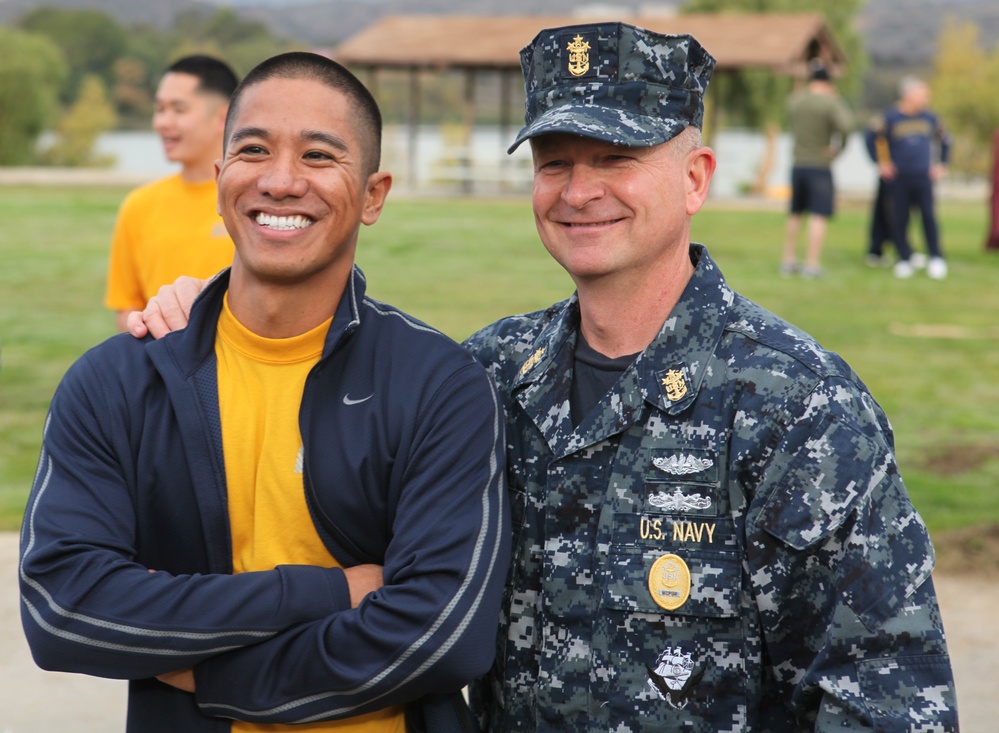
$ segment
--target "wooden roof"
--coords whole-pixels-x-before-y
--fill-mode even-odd
[[[602,17],[548,16],[487,16],[398,15],[385,17],[343,42],[333,53],[334,58],[348,66],[392,68],[456,69],[519,69],[519,52],[541,29],[611,19]],[[726,14],[618,17],[612,19],[644,27],[657,32],[692,34],[717,60],[717,69],[768,68],[785,73],[803,73],[805,61],[817,55],[836,71],[845,64],[845,59],[822,16],[817,13]]]

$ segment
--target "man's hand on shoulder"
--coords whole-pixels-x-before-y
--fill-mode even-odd
[[[161,286],[157,295],[150,299],[144,310],[131,312],[127,318],[127,331],[136,338],[142,338],[148,334],[158,339],[170,332],[184,328],[188,323],[191,306],[198,294],[205,288],[209,281],[180,275],[173,284]]]

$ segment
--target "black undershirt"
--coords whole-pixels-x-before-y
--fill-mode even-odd
[[[570,390],[570,403],[571,419],[574,427],[579,425],[582,421],[607,393],[619,379],[623,372],[634,362],[639,354],[635,354],[612,358],[599,353],[587,344],[581,332],[578,332],[574,354],[574,364]]]

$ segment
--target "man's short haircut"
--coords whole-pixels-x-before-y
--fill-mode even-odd
[[[208,55],[198,54],[186,56],[176,60],[167,68],[166,73],[179,73],[194,76],[199,80],[198,91],[219,95],[228,100],[234,92],[238,84],[238,78],[230,66],[220,59]]]
[[[829,71],[819,59],[814,59],[810,63],[809,80],[814,81],[831,82],[831,77]]]
[[[271,57],[254,67],[244,78],[232,96],[225,126],[224,142],[227,146],[243,94],[247,88],[271,79],[299,79],[319,82],[345,95],[353,105],[351,118],[357,118],[355,126],[362,149],[363,160],[366,176],[379,170],[382,132],[382,118],[377,102],[361,81],[343,66],[322,55],[306,52],[290,52]]]
[[[910,93],[914,88],[924,86],[925,82],[919,77],[912,75],[906,75],[899,81],[899,96],[904,97]]]
[[[701,129],[694,125],[688,125],[685,129],[665,144],[670,146],[678,158],[682,158],[698,148],[703,147],[703,138]]]

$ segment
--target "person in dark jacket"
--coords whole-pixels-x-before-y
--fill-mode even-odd
[[[893,237],[899,258],[894,267],[894,274],[900,278],[910,278],[915,269],[925,266],[928,276],[936,280],[947,277],[948,268],[941,244],[934,203],[934,184],[945,176],[951,148],[951,138],[936,115],[928,108],[932,92],[926,82],[914,77],[905,77],[900,83],[900,98],[897,104],[874,116],[865,134],[865,141],[869,155],[878,165],[879,176],[884,185],[891,217],[889,229]],[[910,211],[914,208],[919,210],[928,256],[913,252],[908,235]]]
[[[377,221],[391,184],[391,174],[379,171],[381,117],[370,93],[347,70],[319,55],[293,52],[268,59],[249,73],[234,95],[226,124],[224,158],[216,164],[220,210],[237,246],[233,266],[214,280],[191,310],[189,327],[157,342],[118,335],[89,351],[66,374],[51,403],[37,475],[26,509],[21,540],[20,587],[23,626],[34,658],[43,668],[130,680],[127,730],[135,733],[274,730],[272,724],[294,724],[294,731],[391,732],[441,729],[431,716],[492,663],[500,597],[510,554],[501,408],[485,369],[452,340],[398,310],[368,298],[354,256],[360,227]]]

